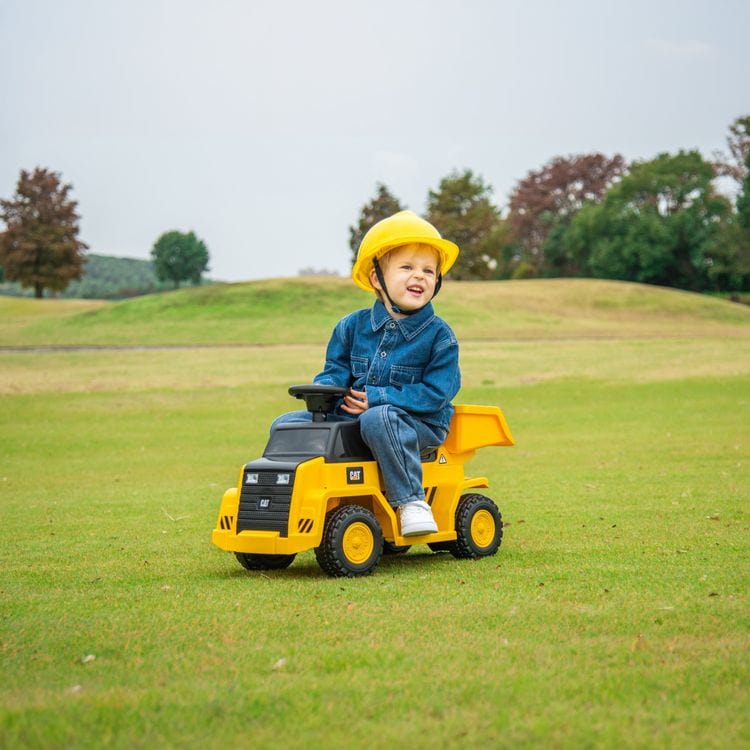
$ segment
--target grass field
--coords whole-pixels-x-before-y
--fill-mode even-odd
[[[402,557],[385,557],[370,578],[346,580],[325,577],[309,552],[284,571],[251,574],[209,543],[222,491],[233,482],[242,463],[261,454],[271,418],[298,405],[285,394],[288,384],[308,381],[319,368],[327,335],[338,316],[369,300],[337,280],[278,280],[165,294],[119,303],[0,300],[0,491],[4,537],[0,550],[0,747],[43,748],[237,747],[270,748],[369,747],[736,748],[750,746],[750,625],[748,548],[750,477],[750,308],[676,291],[605,282],[561,281],[447,285],[436,305],[462,338],[463,389],[458,401],[502,405],[518,444],[513,449],[484,449],[470,464],[471,473],[486,474],[507,526],[497,557],[463,562],[418,546]]]

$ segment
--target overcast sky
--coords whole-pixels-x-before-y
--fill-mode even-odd
[[[295,275],[305,266],[349,273],[348,229],[382,180],[407,207],[423,213],[428,191],[453,170],[471,169],[493,187],[496,204],[503,208],[516,181],[555,156],[598,151],[646,160],[661,152],[697,148],[707,156],[724,147],[729,124],[750,111],[750,3],[745,0],[547,0],[381,0],[377,3],[352,0],[201,0],[0,0],[0,197],[11,198],[21,169],[51,168],[72,184],[81,217],[81,237],[94,253],[147,259],[157,236],[170,229],[192,230],[208,244],[212,278],[230,281]]]

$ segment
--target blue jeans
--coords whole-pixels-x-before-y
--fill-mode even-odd
[[[398,407],[390,405],[382,405],[369,408],[359,416],[360,430],[363,439],[370,449],[380,467],[389,503],[394,507],[424,499],[424,490],[422,486],[422,473],[421,454],[438,447],[444,442],[447,432],[438,427],[427,424]],[[311,421],[310,411],[296,411],[282,415],[274,421],[272,428],[282,423]],[[327,421],[349,421],[352,417],[333,414],[327,416]]]

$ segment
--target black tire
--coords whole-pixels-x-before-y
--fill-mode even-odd
[[[384,540],[383,545],[383,555],[397,555],[406,553],[411,547],[411,545],[396,545],[391,542]]]
[[[289,567],[296,557],[296,554],[284,555],[260,554],[236,552],[235,555],[239,563],[247,570],[272,570],[283,569]]]
[[[315,549],[316,558],[321,568],[329,575],[336,577],[351,577],[369,575],[378,563],[383,552],[383,540],[382,531],[374,514],[366,508],[356,505],[344,505],[334,509],[327,514],[320,546]]]
[[[457,536],[456,542],[448,542],[448,550],[455,557],[461,559],[472,559],[494,555],[501,546],[503,531],[501,514],[496,504],[490,499],[480,494],[468,494],[461,497],[455,514],[455,525]]]

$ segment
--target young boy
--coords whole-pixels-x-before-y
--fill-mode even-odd
[[[357,285],[378,295],[372,308],[353,312],[337,323],[327,347],[325,367],[313,382],[350,388],[331,420],[358,419],[363,440],[368,445],[380,467],[388,500],[398,513],[402,536],[409,536],[438,531],[422,486],[421,454],[444,443],[453,411],[452,401],[460,387],[457,339],[448,325],[434,314],[431,301],[440,288],[443,276],[455,262],[460,248],[442,237],[433,226],[410,211],[402,211],[375,224],[363,238],[351,275]],[[279,417],[275,423],[310,420],[310,412],[294,412]]]

